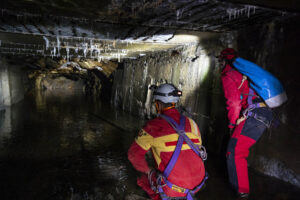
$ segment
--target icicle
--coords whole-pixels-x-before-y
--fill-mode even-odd
[[[69,47],[66,47],[67,57],[67,62],[69,62]]]
[[[229,17],[229,22],[231,20],[231,16],[232,16],[233,9],[227,9],[226,11]]]
[[[99,63],[101,61],[100,54],[100,49],[98,49],[96,50],[97,54],[97,59]],[[95,56],[96,56],[96,55],[95,54]]]
[[[251,14],[251,8],[252,10],[253,8],[253,13],[252,14],[255,14],[255,11],[256,7],[254,6],[247,6],[245,7],[247,11],[247,17],[249,18]]]
[[[179,20],[180,10],[177,10],[176,13],[176,19]]]
[[[46,50],[48,50],[49,46],[49,41],[47,37],[43,36],[43,38],[45,41]]]
[[[59,36],[57,36],[57,47],[58,51],[57,56],[60,56],[60,43]]]
[[[78,54],[78,47],[75,48],[75,53]]]
[[[247,6],[247,16],[249,19],[250,15],[250,11],[251,7],[249,6]]]
[[[235,8],[234,11],[234,19],[236,19],[237,10]]]
[[[83,44],[83,50],[84,56],[86,59],[88,48],[88,44],[86,43]]]
[[[181,8],[183,9],[178,9],[176,12],[176,19],[179,20],[182,16],[185,11],[185,8]]]
[[[95,45],[93,45],[93,41],[91,38],[90,43],[90,57],[92,57],[92,54],[95,48]]]
[[[56,48],[54,47],[53,51],[53,55],[56,56]]]

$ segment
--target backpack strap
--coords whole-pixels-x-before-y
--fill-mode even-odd
[[[243,75],[243,77],[241,83],[238,88],[239,89],[242,87],[243,83],[247,80],[247,76]]]

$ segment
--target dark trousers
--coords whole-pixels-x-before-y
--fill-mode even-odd
[[[250,193],[249,184],[248,171],[247,162],[247,158],[249,154],[249,148],[256,143],[266,129],[270,125],[272,118],[272,111],[268,108],[264,107],[262,108],[255,108],[252,112],[258,116],[254,117],[249,117],[238,125],[236,127],[229,141],[226,157],[227,159],[227,166],[229,178],[230,183],[237,192],[244,193]]]

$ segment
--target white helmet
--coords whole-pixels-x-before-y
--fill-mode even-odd
[[[154,100],[159,100],[164,103],[177,103],[179,99],[180,96],[182,96],[182,91],[178,90],[173,84],[162,84],[158,86],[153,85],[149,88],[152,89],[154,89],[153,96],[154,94]]]

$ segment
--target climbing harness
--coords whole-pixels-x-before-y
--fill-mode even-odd
[[[169,176],[172,170],[175,165],[181,151],[182,146],[184,141],[188,144],[193,151],[203,160],[207,159],[206,149],[201,145],[200,146],[193,143],[187,135],[186,135],[184,130],[186,117],[182,115],[180,117],[180,124],[178,124],[170,117],[166,115],[160,114],[159,116],[166,120],[174,129],[179,135],[178,141],[174,152],[170,160],[163,173],[163,174],[159,173],[156,182],[156,188],[152,180],[152,171],[148,177],[151,185],[151,188],[155,191],[160,194],[162,200],[178,200],[180,199],[193,200],[193,195],[201,189],[205,182],[208,178],[208,174],[206,172],[204,178],[201,183],[192,190],[180,187],[172,183],[168,180],[168,176]],[[178,192],[187,194],[186,197],[170,197],[165,194],[163,189],[166,186],[173,190]]]
[[[265,103],[261,102],[257,103],[253,103],[252,98],[252,97],[256,95],[254,95],[254,90],[250,88],[249,87],[249,92],[247,100],[248,106],[242,113],[243,117],[243,118],[247,119],[248,117],[252,117],[261,122],[269,128],[271,124],[269,120],[263,116],[259,115],[258,114],[253,112],[254,109],[263,107],[267,107],[267,105]]]

